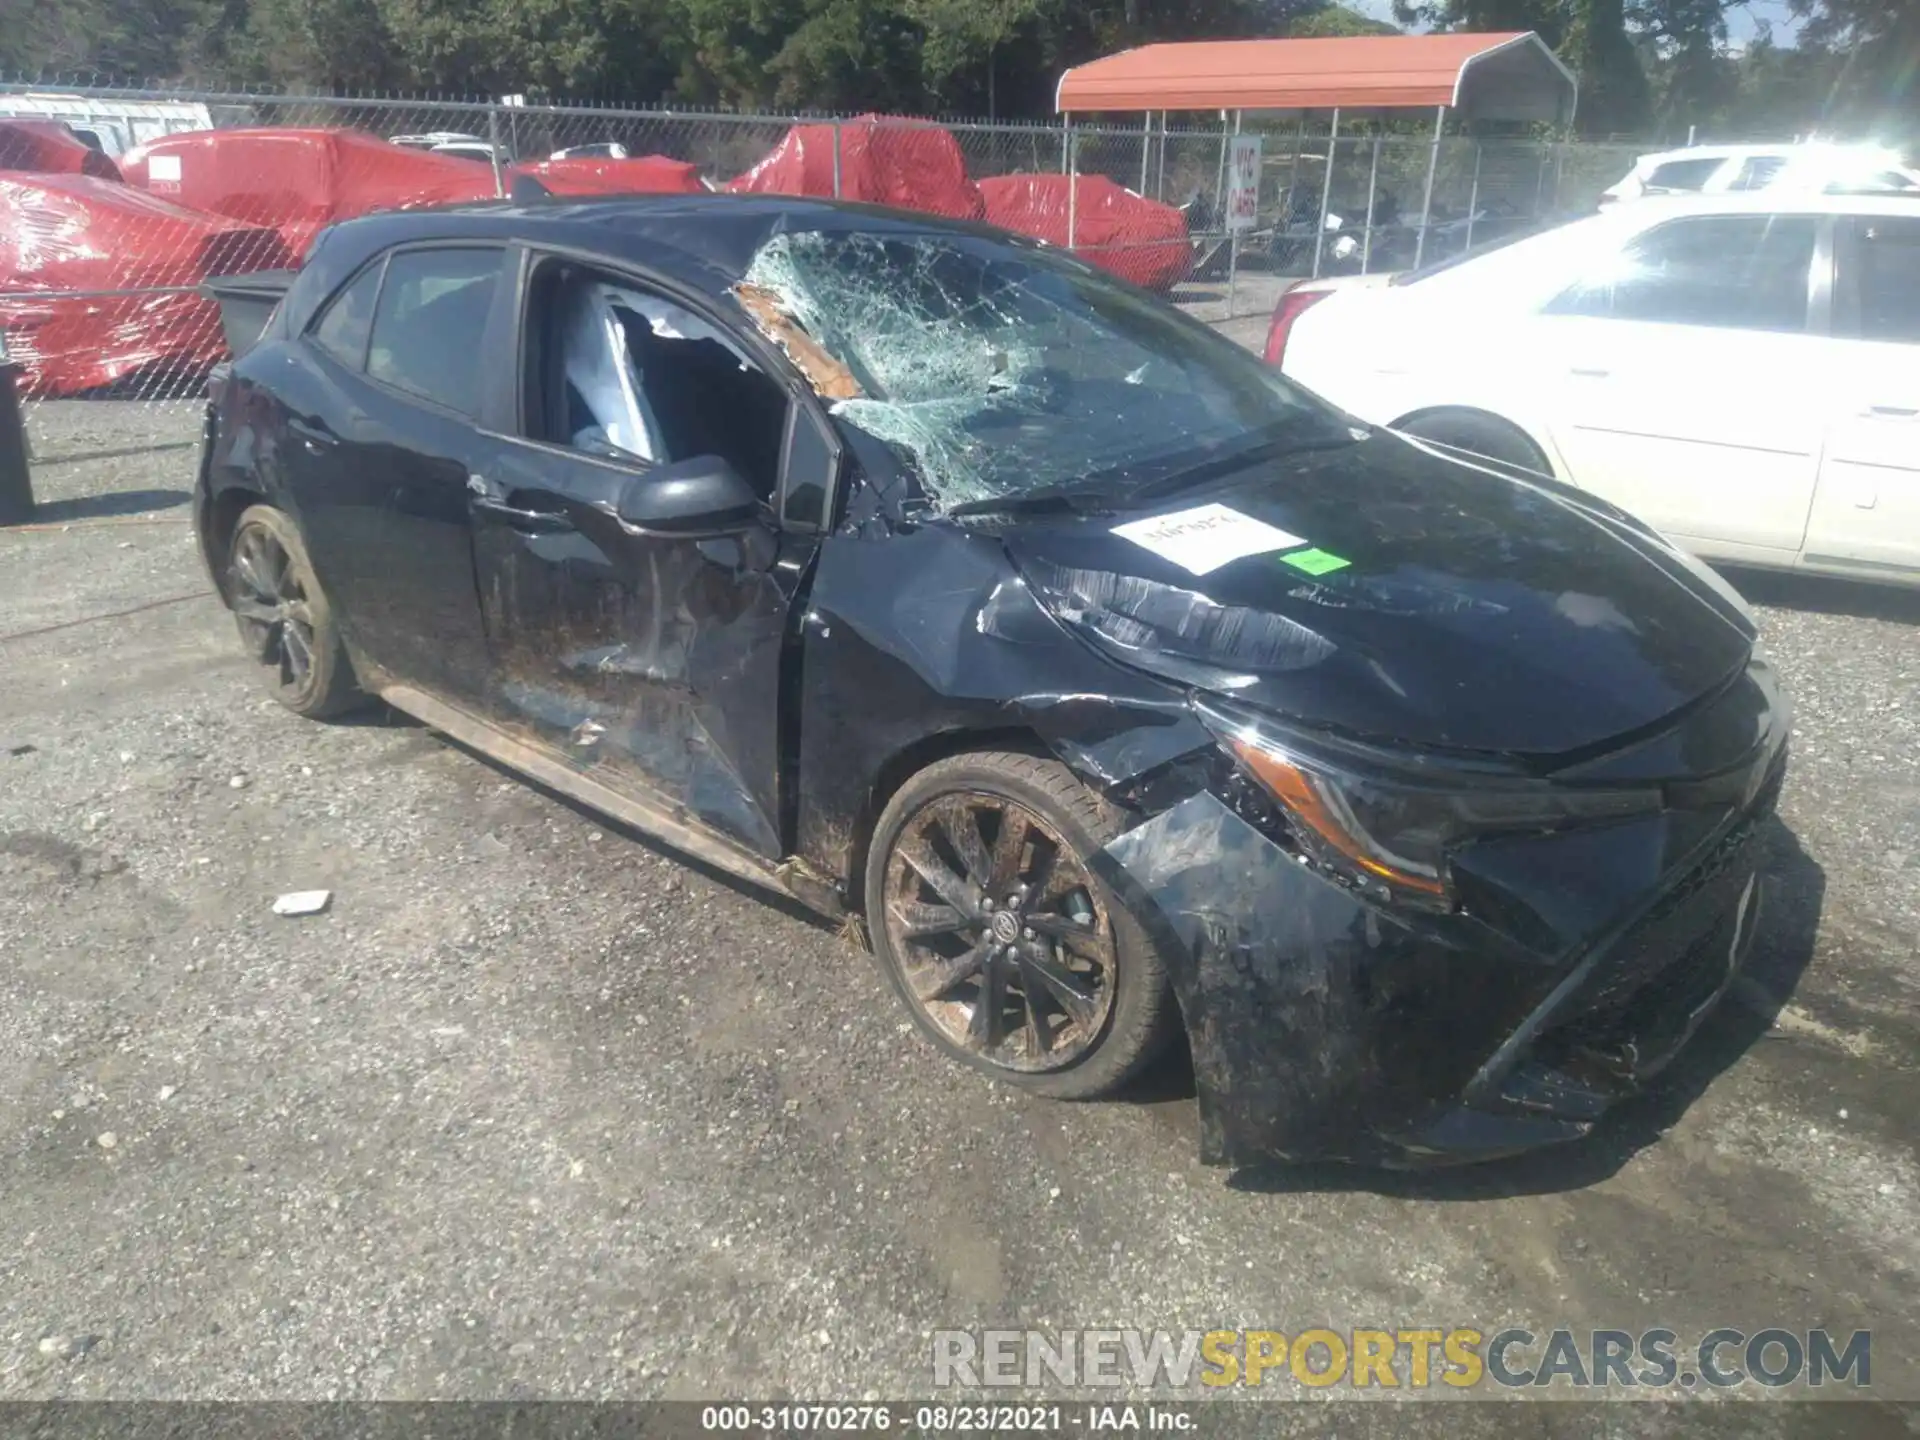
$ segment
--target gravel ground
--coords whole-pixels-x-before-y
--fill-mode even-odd
[[[1034,1100],[944,1062],[911,1034],[868,959],[829,929],[603,823],[391,715],[337,727],[302,722],[268,701],[207,589],[185,522],[190,450],[41,464],[47,527],[0,534],[0,1275],[0,1397],[455,1398],[925,1395],[933,1327],[1598,1326],[1873,1328],[1875,1394],[1919,1400],[1915,993],[1920,990],[1920,596],[1744,576],[1798,710],[1798,743],[1770,865],[1781,894],[1749,978],[1662,1086],[1578,1148],[1517,1163],[1417,1178],[1320,1169],[1225,1176],[1197,1165],[1190,1079],[1171,1061],[1125,1101],[1077,1107]],[[116,449],[156,429],[131,407],[73,405],[39,415],[42,456]],[[331,888],[326,914],[277,919],[276,894]]]

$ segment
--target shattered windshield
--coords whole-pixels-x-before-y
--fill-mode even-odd
[[[1286,441],[1318,445],[1347,437],[1335,415],[1243,349],[1186,321],[1159,304],[1068,260],[966,235],[785,232],[761,246],[736,292],[755,322],[787,352],[839,417],[910,454],[933,501],[948,508],[1107,479],[1129,486],[1247,447]]]

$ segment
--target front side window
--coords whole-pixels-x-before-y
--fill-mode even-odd
[[[466,415],[477,415],[486,330],[501,269],[502,253],[496,249],[405,250],[389,257],[373,321],[366,368],[368,376],[413,395]]]
[[[1843,299],[1840,329],[1856,339],[1920,344],[1920,220],[1895,217],[1856,217],[1844,223],[1850,232],[1850,243],[1843,245],[1839,292]]]
[[[1737,191],[1750,191],[1764,188],[1773,183],[1786,166],[1785,158],[1780,156],[1753,156],[1743,162],[1741,169],[1730,188]]]
[[[1247,351],[1148,297],[1058,253],[958,234],[787,231],[773,236],[756,253],[735,293],[753,323],[788,353],[839,419],[889,444],[911,466],[936,506],[978,505],[1065,485],[1096,490],[1150,484],[1257,449],[1352,443],[1345,422]]]
[[[785,394],[726,333],[678,304],[619,279],[572,265],[548,264],[535,282],[532,318],[535,402],[528,424],[531,437],[603,457],[647,463],[668,463],[711,455],[724,458],[765,497],[771,496],[778,473],[787,405]]]
[[[1808,216],[1739,215],[1689,218],[1664,223],[1638,236],[1547,307],[1550,313],[1710,327],[1794,332],[1805,330],[1817,220]]]

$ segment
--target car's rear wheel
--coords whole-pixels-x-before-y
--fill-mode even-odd
[[[877,959],[919,1028],[951,1055],[1038,1093],[1068,1100],[1110,1093],[1158,1053],[1178,1023],[1163,959],[1139,924],[1093,872],[1088,859],[1120,829],[1114,813],[1059,763],[1023,754],[980,752],[943,759],[916,774],[894,795],[876,825],[865,878],[868,927]]]
[[[274,698],[301,716],[319,719],[340,715],[364,703],[327,597],[316,577],[295,523],[283,512],[268,505],[253,505],[239,516],[229,545],[227,594],[244,645],[266,672]]]
[[[1554,473],[1545,456],[1530,438],[1516,426],[1495,416],[1464,410],[1437,410],[1411,416],[1392,427],[1396,430],[1548,476]]]

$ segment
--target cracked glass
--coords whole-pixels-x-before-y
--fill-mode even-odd
[[[1064,257],[962,234],[800,232],[778,233],[759,249],[736,292],[755,323],[790,356],[839,417],[909,455],[926,491],[939,506],[975,505],[1053,487],[1148,482],[1231,451],[1295,438],[1310,445],[1344,441],[1349,434],[1334,414],[1246,351],[1153,300]]]

